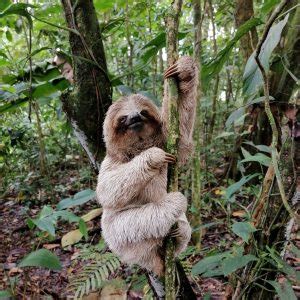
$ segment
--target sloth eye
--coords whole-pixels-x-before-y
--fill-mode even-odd
[[[122,123],[124,123],[126,121],[127,117],[125,116],[123,116],[119,118],[119,122]]]
[[[139,113],[142,115],[146,117],[150,115],[149,114],[147,110],[143,110]]]

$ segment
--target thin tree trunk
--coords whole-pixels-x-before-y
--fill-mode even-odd
[[[177,151],[179,132],[178,98],[178,89],[176,81],[174,78],[168,78],[167,80],[168,110],[169,112],[168,129],[167,152],[177,156]],[[179,25],[179,20],[182,4],[182,0],[174,0],[169,10],[166,21],[166,32],[167,64],[169,66],[173,65],[178,58],[178,42],[177,38]],[[166,242],[165,265],[165,282],[166,300],[173,300],[176,296],[176,290],[175,281],[176,269],[174,255],[175,245],[173,240],[170,236]],[[173,192],[178,190],[178,165],[176,164],[170,166],[168,174],[168,190]]]
[[[213,132],[215,124],[216,116],[217,105],[219,86],[219,75],[217,75],[215,81],[213,89],[212,100],[212,112],[211,119],[209,127],[208,139],[208,143],[210,143],[212,139]],[[208,1],[209,7],[209,12],[211,20],[212,25],[213,37],[213,46],[214,54],[216,57],[217,53],[218,49],[217,50],[216,33],[215,22],[214,17],[214,13],[213,9],[212,2],[211,0]]]
[[[126,2],[126,15],[125,19],[126,29],[126,37],[128,45],[128,47],[129,47],[127,51],[128,65],[129,75],[127,76],[128,84],[129,87],[133,88],[134,87],[133,64],[133,56],[134,46],[131,39],[130,28],[130,24],[129,22],[130,18],[129,13],[129,9],[128,0]]]
[[[201,184],[200,179],[201,169],[201,139],[201,132],[202,128],[201,123],[201,108],[200,104],[202,91],[201,88],[201,78],[199,77],[198,89],[198,93],[197,98],[198,98],[194,133],[195,146],[195,150],[192,169],[192,200],[193,206],[196,210],[196,214],[192,218],[192,227],[197,227],[201,225]],[[202,23],[201,0],[193,0],[194,24],[194,57],[198,65],[199,73],[200,77],[201,71],[201,63],[200,59],[201,53]],[[195,231],[191,237],[199,250],[201,247],[201,242],[202,232],[199,228],[199,231]]]
[[[111,95],[112,93],[110,81],[108,77],[107,67],[101,34],[94,6],[92,0],[61,0],[65,15],[67,26],[72,30],[69,34],[69,40],[73,57],[74,79],[74,88],[72,92],[62,96],[63,107],[78,139],[85,150],[95,170],[98,170],[99,165],[105,154],[105,146],[102,136],[102,124],[107,110],[111,103]]]
[[[41,123],[39,112],[39,106],[37,102],[35,101],[32,105],[36,116],[38,137],[39,147],[39,158],[40,172],[42,175],[46,175],[46,153],[45,148],[44,137],[42,128]]]
[[[236,0],[235,21],[237,29],[239,27],[254,16],[253,4],[253,0]],[[253,27],[250,31],[241,38],[240,45],[241,50],[243,54],[243,58],[246,63],[248,59],[255,49],[258,41],[258,37],[256,27]]]

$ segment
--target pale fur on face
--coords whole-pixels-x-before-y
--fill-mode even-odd
[[[117,160],[125,162],[142,152],[142,151],[154,146],[163,147],[164,141],[161,116],[159,110],[152,101],[141,95],[134,94],[129,96],[121,98],[110,106],[105,118],[103,131],[108,155]],[[142,128],[131,128],[127,123],[129,117],[135,114],[139,114],[142,119]]]

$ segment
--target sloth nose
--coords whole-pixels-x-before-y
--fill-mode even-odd
[[[140,114],[138,113],[133,113],[135,114],[130,115],[129,119],[130,123],[132,123],[141,122],[142,120],[142,118]]]

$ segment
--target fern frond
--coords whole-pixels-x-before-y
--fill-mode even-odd
[[[67,289],[74,295],[74,299],[81,299],[84,295],[88,295],[90,292],[98,290],[103,287],[104,283],[108,280],[109,276],[117,271],[120,266],[120,262],[117,256],[112,253],[104,253],[102,254],[98,253],[97,260],[93,261],[84,267],[78,274],[74,275],[70,278],[70,283]]]

